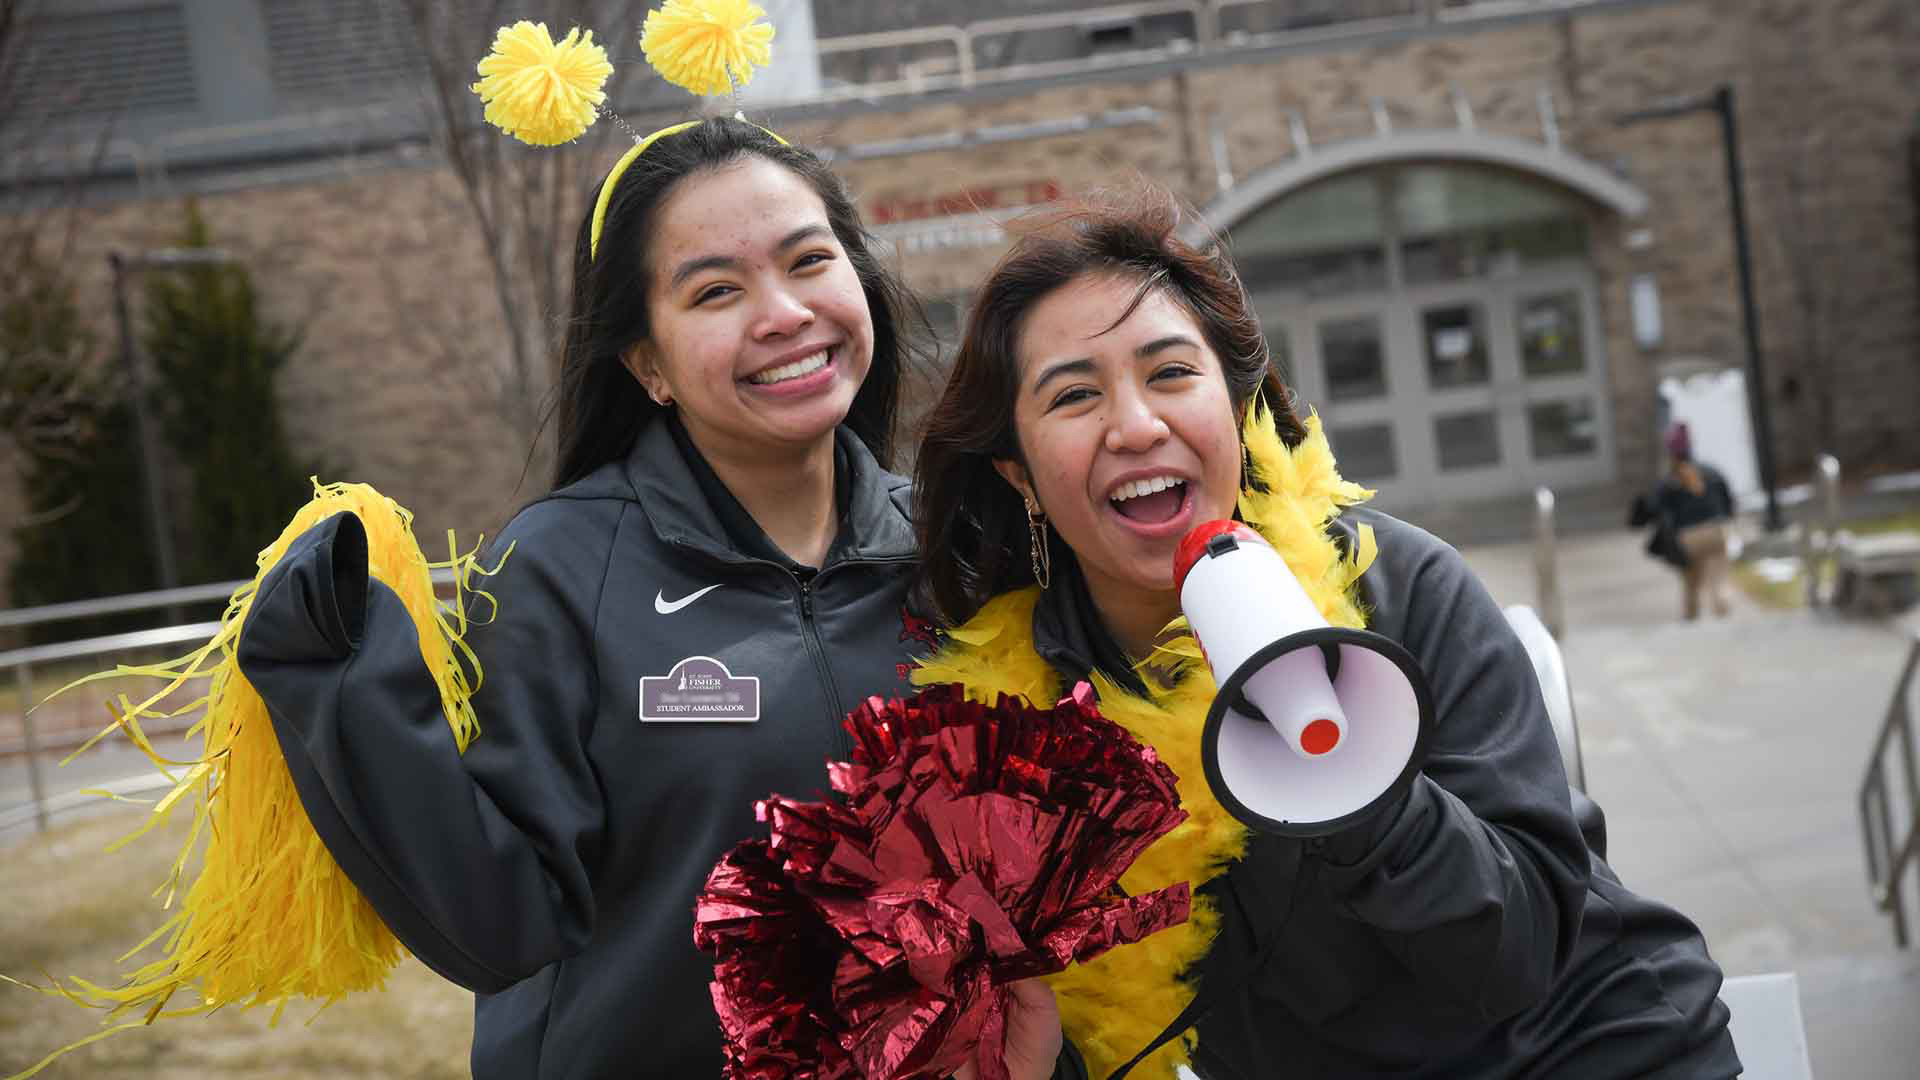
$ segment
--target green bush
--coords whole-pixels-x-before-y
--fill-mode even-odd
[[[6,432],[20,455],[28,513],[14,531],[18,553],[9,573],[11,599],[16,606],[32,606],[156,588],[158,579],[151,559],[137,540],[144,525],[138,460],[131,413],[124,386],[99,376],[96,343],[82,318],[72,284],[59,267],[25,247],[13,253],[14,276],[0,298],[0,371],[5,375]],[[60,640],[137,628],[153,621],[149,614],[36,626],[29,636],[34,641]]]
[[[288,444],[277,407],[275,387],[279,375],[299,347],[299,333],[271,323],[263,314],[249,271],[237,264],[197,266],[148,276],[143,333],[145,353],[157,380],[155,410],[170,448],[192,494],[177,521],[182,582],[193,583],[252,577],[258,551],[274,539],[313,492],[308,478],[319,468],[298,462]],[[188,203],[182,247],[209,247],[211,233],[196,206]]]
[[[299,346],[299,335],[265,319],[249,272],[233,264],[148,271],[140,341],[153,384],[147,404],[166,446],[167,489],[185,494],[170,505],[180,585],[252,577],[257,552],[269,543],[312,492],[307,477],[319,470],[299,463],[287,443],[276,406],[275,381]],[[152,550],[131,393],[117,365],[101,364],[68,280],[56,266],[26,258],[19,264],[36,282],[0,293],[0,359],[6,390],[76,388],[63,441],[14,441],[22,448],[29,520],[14,529],[19,552],[9,574],[14,604],[29,606],[148,590],[160,587]],[[172,612],[150,611],[100,619],[42,625],[28,636],[35,641],[64,640],[154,625],[174,613],[190,619],[214,618],[225,605],[216,603]],[[188,204],[182,246],[208,247],[211,232],[195,206]]]

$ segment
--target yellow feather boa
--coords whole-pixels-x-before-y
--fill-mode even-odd
[[[1102,713],[1151,746],[1178,776],[1178,789],[1189,818],[1143,853],[1120,882],[1133,895],[1185,881],[1198,888],[1243,854],[1248,831],[1217,803],[1201,769],[1199,734],[1217,687],[1182,619],[1153,663],[1174,669],[1169,685],[1142,666],[1142,681],[1153,690],[1143,699],[1094,674]],[[1363,501],[1373,493],[1340,477],[1317,416],[1306,420],[1307,437],[1291,451],[1278,436],[1271,413],[1259,406],[1250,410],[1242,433],[1254,481],[1239,496],[1240,516],[1274,545],[1330,625],[1364,627],[1354,585],[1375,556],[1372,531],[1362,525],[1353,552],[1344,555],[1326,529],[1343,507]],[[1057,993],[1065,1033],[1082,1052],[1095,1077],[1104,1077],[1150,1043],[1193,997],[1196,988],[1188,981],[1218,931],[1219,913],[1198,894],[1188,922],[1070,969],[1048,980]],[[1061,678],[1034,652],[1031,625],[1040,590],[1030,586],[992,599],[913,674],[916,685],[961,683],[970,698],[990,702],[1003,691],[1046,704],[1062,696]],[[1195,1035],[1190,1031],[1144,1060],[1135,1075],[1168,1078],[1190,1055]]]

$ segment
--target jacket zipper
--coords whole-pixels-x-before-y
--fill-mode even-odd
[[[854,741],[843,725],[846,717],[839,707],[842,700],[834,674],[825,654],[825,647],[820,638],[813,610],[812,595],[816,584],[828,573],[850,566],[872,566],[911,561],[907,559],[857,559],[841,561],[820,569],[811,579],[803,579],[788,570],[789,574],[797,584],[804,636],[827,692],[827,716],[832,734],[835,753],[834,761],[851,761]]]
[[[826,710],[835,753],[834,760],[847,760],[851,752],[851,739],[843,727],[844,717],[839,714],[838,705],[841,699],[833,673],[820,638],[812,604],[812,581],[789,572],[798,586],[798,596],[804,638],[826,690]]]
[[[850,760],[853,748],[852,739],[843,726],[845,715],[839,711],[840,695],[814,616],[812,598],[814,583],[827,574],[848,566],[873,566],[911,562],[913,557],[845,560],[820,569],[811,579],[803,579],[784,565],[763,559],[721,560],[683,540],[675,539],[674,546],[694,556],[723,565],[745,565],[769,567],[785,573],[796,585],[804,639],[826,693],[826,714],[832,736],[833,760],[843,761]]]

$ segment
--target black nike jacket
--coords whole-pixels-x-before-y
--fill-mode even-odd
[[[351,514],[332,517],[300,537],[261,585],[238,650],[241,669],[266,701],[302,802],[327,847],[403,943],[432,969],[477,993],[472,1070],[482,1080],[717,1076],[722,1042],[708,991],[713,966],[692,944],[692,903],[717,858],[743,839],[762,834],[752,804],[772,792],[814,798],[827,788],[824,762],[850,754],[841,720],[865,695],[909,692],[897,665],[909,658],[901,617],[913,559],[907,481],[884,471],[855,437],[839,432],[841,534],[816,574],[741,549],[721,519],[732,496],[714,491],[704,462],[690,462],[665,422],[644,430],[631,455],[521,510],[492,547],[512,554],[485,587],[497,598],[497,616],[481,601],[467,637],[484,674],[474,702],[481,733],[463,756],[457,752],[406,613],[392,590],[367,580],[364,533]]]

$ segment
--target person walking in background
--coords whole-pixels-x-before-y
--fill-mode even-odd
[[[1689,430],[1685,423],[1675,422],[1665,438],[1671,467],[1650,493],[1636,498],[1629,521],[1635,527],[1653,523],[1656,529],[1647,551],[1675,565],[1682,579],[1684,619],[1693,620],[1698,616],[1703,590],[1716,615],[1728,615],[1729,527],[1733,512],[1731,493],[1724,477],[1717,469],[1693,459]]]

